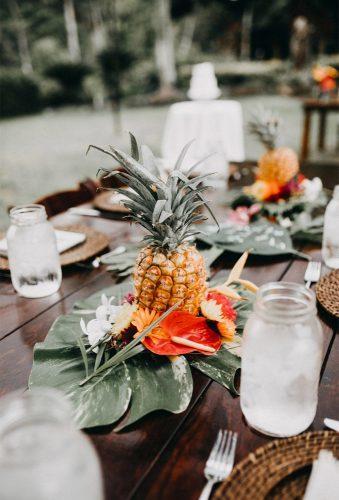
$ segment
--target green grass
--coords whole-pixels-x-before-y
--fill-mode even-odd
[[[160,153],[160,145],[168,106],[158,107],[128,108],[122,110],[122,122],[123,134],[119,135],[114,133],[111,113],[107,110],[98,112],[85,108],[69,108],[56,111],[47,111],[39,115],[3,120],[0,124],[0,130],[2,146],[0,156],[0,228],[8,226],[6,210],[9,205],[31,202],[40,196],[58,190],[73,187],[86,176],[94,177],[99,166],[109,166],[110,162],[96,152],[91,152],[86,158],[85,151],[90,143],[102,146],[113,144],[124,148],[128,147],[128,130],[133,131],[140,141],[148,144],[156,153]],[[252,96],[239,99],[243,106],[245,122],[254,106],[260,103],[273,107],[280,113],[285,123],[285,133],[284,142],[299,151],[302,117],[300,101],[294,98],[274,96]],[[245,132],[246,157],[250,159],[256,159],[263,149]],[[329,148],[334,148],[336,129],[336,116],[329,116],[327,140]],[[314,122],[313,133],[317,126]]]

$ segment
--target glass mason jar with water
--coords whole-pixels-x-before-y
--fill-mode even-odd
[[[57,250],[55,234],[52,225],[47,221],[47,217],[45,209],[42,205],[33,204],[19,206],[12,208],[10,212],[11,225],[7,232],[7,238],[8,256],[12,282],[15,289],[21,296],[32,298],[44,297],[52,294],[58,290],[60,286],[62,278],[59,255]]]
[[[322,256],[324,261],[327,266],[335,269],[339,269],[339,232],[338,228],[339,224],[339,184],[334,188],[333,197],[327,206],[324,217],[323,239],[322,246]]]
[[[322,358],[323,336],[320,323],[316,316],[315,293],[296,283],[279,282],[265,284],[258,291],[253,310],[245,326],[242,350],[242,366],[240,395],[241,409],[249,425],[260,432],[273,436],[286,437],[302,433],[312,422],[316,412],[318,397],[318,385]]]
[[[72,423],[70,407],[67,401],[59,391],[48,389],[38,389],[19,394],[15,392],[0,399],[0,498],[4,500],[103,500],[103,489],[100,465],[93,446],[87,436],[76,429]]]

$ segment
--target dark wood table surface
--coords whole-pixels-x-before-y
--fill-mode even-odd
[[[194,371],[194,393],[188,409],[179,415],[162,412],[149,415],[125,432],[115,434],[110,427],[88,432],[99,454],[103,469],[107,499],[139,498],[144,499],[197,499],[205,483],[203,474],[204,464],[220,427],[239,432],[236,462],[271,439],[253,432],[246,424],[242,416],[238,398],[233,396],[223,387],[202,374]],[[50,297],[35,300],[22,298],[15,294],[9,280],[1,278],[0,287],[0,396],[13,390],[26,388],[32,362],[32,350],[35,343],[44,339],[52,323],[58,316],[69,312],[74,302],[112,284],[112,279],[103,267],[91,270],[75,266],[64,270],[61,290]],[[338,378],[339,370],[339,339],[325,317],[326,322],[322,321],[324,336],[324,358],[319,393],[319,404],[315,419],[310,429],[323,429],[323,417],[339,418]],[[250,259],[243,276],[259,285],[271,281],[288,280],[303,283],[306,261],[293,259]],[[62,214],[52,219],[56,225],[82,223],[104,232],[109,236],[111,248],[126,242],[140,238],[140,233],[126,221],[119,221]],[[236,259],[225,253],[212,271],[223,277]],[[213,195],[220,205],[216,206],[220,222],[225,216],[225,209],[220,202],[223,197],[222,191]],[[303,249],[317,259],[321,258],[319,249]]]

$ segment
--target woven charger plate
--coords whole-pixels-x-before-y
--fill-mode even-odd
[[[223,482],[214,495],[214,500],[227,500],[270,499],[281,500],[302,499],[304,494],[311,469],[312,462],[316,459],[321,449],[331,450],[335,456],[339,459],[339,434],[331,431],[319,431],[306,433],[295,437],[280,440],[275,440],[264,446],[259,448],[236,466],[227,480]]]
[[[60,254],[60,261],[62,266],[74,264],[88,259],[95,256],[102,251],[109,245],[109,241],[106,235],[87,226],[79,224],[73,224],[75,225],[63,226],[58,226],[56,229],[67,231],[72,231],[86,234],[86,240],[78,245]],[[0,256],[0,269],[5,270],[9,270],[8,259]]]
[[[112,197],[115,195],[110,191],[104,191],[96,196],[93,203],[94,207],[100,210],[117,213],[126,214],[130,211],[127,209],[122,205],[118,203],[112,203]]]
[[[329,313],[339,319],[339,269],[338,269],[331,272],[320,279],[316,287],[316,295],[319,302],[324,308]]]

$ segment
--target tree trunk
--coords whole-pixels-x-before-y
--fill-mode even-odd
[[[70,58],[73,62],[79,61],[81,58],[80,44],[79,41],[77,25],[73,0],[63,0],[64,10],[64,15],[65,25],[67,37],[67,45]]]
[[[18,4],[16,0],[9,0],[9,6],[14,23],[15,29],[17,36],[18,50],[21,63],[21,69],[24,74],[32,74],[33,70],[30,53],[27,35],[25,26],[25,22],[23,18]]]
[[[170,12],[170,0],[155,0],[154,18],[155,26],[155,60],[159,78],[160,84],[159,94],[173,94],[175,84],[177,77],[175,63],[174,36],[173,31],[173,27]]]
[[[114,134],[121,135],[122,133],[121,105],[121,82],[120,65],[118,65],[116,74],[115,79],[115,88],[111,89],[113,93],[113,97],[111,99],[111,105],[113,116],[113,120]],[[110,37],[113,41],[114,47],[117,55],[120,51],[119,21],[118,8],[118,0],[111,0],[111,7],[112,19]]]
[[[193,38],[196,22],[196,17],[193,15],[186,17],[184,22],[183,31],[179,45],[178,50],[178,58],[181,60],[185,60],[188,56],[190,52],[192,46]]]
[[[251,56],[251,36],[253,21],[253,7],[251,6],[244,10],[242,17],[241,28],[241,35],[240,58],[242,60],[250,60]]]
[[[91,36],[93,49],[94,54],[98,54],[99,52],[103,50],[106,45],[106,33],[103,21],[101,7],[100,9],[100,4],[95,1],[91,3],[91,12],[92,28],[92,32]]]
[[[310,26],[307,19],[303,16],[299,16],[293,21],[292,34],[290,44],[290,51],[295,69],[301,69],[305,66],[309,59],[310,51]]]

